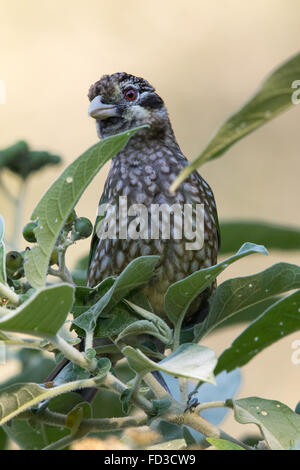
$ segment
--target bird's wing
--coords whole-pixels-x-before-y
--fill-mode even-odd
[[[209,189],[210,192],[209,197],[211,202],[213,215],[215,224],[217,230],[218,246],[218,250],[220,250],[221,244],[221,234],[218,216],[216,204],[212,189],[211,188],[207,182],[205,180],[205,183]],[[197,176],[200,185],[201,184],[202,185],[204,180],[198,172],[194,172]]]
[[[213,211],[213,215],[215,222],[217,231],[218,243],[218,251],[220,250],[221,244],[221,234],[219,222],[217,210],[216,206],[215,209]]]

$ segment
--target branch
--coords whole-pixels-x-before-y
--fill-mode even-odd
[[[253,448],[236,439],[203,418],[199,415],[194,412],[189,412],[177,415],[167,414],[161,417],[172,423],[179,425],[186,425],[191,427],[197,431],[201,433],[206,437],[218,438],[225,439],[238,445],[248,450],[253,450]]]
[[[211,408],[220,408],[218,407],[226,408],[230,408],[226,403],[225,401],[211,401],[213,402],[208,402],[199,404],[195,409],[194,412],[197,413],[201,413],[203,410]]]
[[[171,398],[173,398],[171,396],[152,374],[153,373],[147,373],[143,378],[143,379],[146,384],[153,392],[157,399],[161,399],[166,397]]]
[[[18,306],[20,301],[20,297],[14,291],[4,284],[0,282],[0,297],[6,298],[12,305]],[[8,313],[10,312],[8,309],[6,313]]]
[[[143,413],[135,416],[125,417],[101,418],[95,418],[83,419],[78,430],[85,435],[90,432],[104,432],[120,430],[129,427],[136,427],[146,425],[148,421],[147,415]],[[27,411],[19,415],[17,419],[25,420],[30,419],[31,422],[42,423],[52,426],[59,427],[66,427],[66,415],[60,413],[52,412],[46,408],[45,410],[38,412]]]
[[[104,380],[103,384],[107,386],[112,390],[116,392],[121,395],[127,389],[126,385],[122,383],[119,379],[109,372]],[[151,414],[153,411],[153,406],[151,402],[146,398],[140,394],[138,393],[132,397],[132,402],[137,406],[143,410],[148,414]]]
[[[76,440],[78,440],[84,437],[86,435],[84,434],[80,435],[78,432],[74,435],[71,434],[64,437],[57,441],[53,442],[42,449],[43,450],[61,450],[63,449]]]
[[[55,337],[51,337],[50,340],[52,344],[64,354],[64,356],[72,362],[78,364],[79,366],[88,370],[92,373],[94,372],[97,366],[97,361],[94,359],[90,361],[85,357],[85,355],[80,352],[75,348],[65,341],[60,335],[56,335]]]

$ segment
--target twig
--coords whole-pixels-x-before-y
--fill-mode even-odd
[[[180,336],[182,321],[180,322],[178,321],[176,325],[175,324],[173,339],[172,351],[174,352],[179,348],[180,344]]]
[[[18,305],[20,301],[20,297],[12,290],[7,286],[4,283],[3,285],[0,281],[0,297],[6,298],[11,304],[16,306]],[[6,312],[9,313],[9,311]]]
[[[194,411],[195,413],[199,413],[204,410],[206,409],[224,407],[229,408],[225,403],[225,401],[211,401],[213,402],[208,402],[199,404],[195,409]]]
[[[168,392],[165,389],[151,373],[149,373],[145,375],[143,379],[144,381],[149,387],[153,392],[156,397],[156,398],[161,399],[167,397],[168,397],[172,398]]]
[[[68,243],[59,248],[58,246],[58,255],[59,271],[61,279],[64,281],[74,285],[74,283],[71,274],[66,266],[65,260],[66,250],[70,244]]]
[[[134,427],[146,425],[148,421],[148,416],[143,413],[135,416],[106,418],[93,418],[83,419],[78,429],[85,434],[89,432],[103,432],[114,431],[130,427]],[[47,409],[36,413],[31,411],[27,411],[18,416],[17,419],[30,419],[31,422],[42,423],[52,426],[59,427],[66,427],[66,415],[59,413],[53,412]]]
[[[75,348],[65,341],[60,335],[55,335],[57,336],[49,338],[49,339],[53,345],[63,353],[66,358],[73,362],[77,364],[81,367],[86,369],[93,373],[97,366],[97,361],[93,359],[93,360],[89,361],[85,356],[85,355],[80,352]]]
[[[179,380],[180,393],[181,401],[184,405],[187,404],[188,398],[188,382],[186,378],[180,377]]]
[[[109,372],[104,380],[103,384],[107,386],[111,389],[119,394],[121,394],[127,389],[126,385],[122,383],[119,379]],[[151,414],[153,410],[153,406],[151,402],[140,394],[136,394],[136,395],[132,397],[132,400],[135,405],[139,407],[143,410],[148,414]]]
[[[139,396],[139,391],[143,378],[143,374],[137,374],[134,380],[132,391],[132,398],[134,399]]]
[[[86,332],[85,343],[85,351],[87,351],[89,349],[93,349],[93,345],[94,331],[92,330]]]
[[[65,270],[61,270],[61,269],[56,270],[49,266],[48,269],[48,274],[59,278],[63,281],[73,285],[75,285],[71,275],[69,271],[68,271],[66,267]]]

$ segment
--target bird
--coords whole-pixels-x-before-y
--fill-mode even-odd
[[[176,139],[164,101],[156,92],[155,88],[146,79],[124,72],[120,72],[109,75],[104,75],[89,88],[89,116],[95,119],[98,136],[102,139],[139,127],[145,126],[135,132],[121,151],[113,158],[98,207],[106,204],[116,209],[120,208],[120,198],[126,198],[127,207],[137,204],[143,206],[149,219],[152,215],[153,207],[171,207],[175,204],[183,213],[185,205],[203,205],[203,245],[197,249],[187,249],[187,237],[176,237],[177,213],[170,217],[170,235],[163,237],[162,221],[158,224],[159,237],[153,238],[148,226],[148,237],[131,238],[128,232],[125,238],[121,238],[121,224],[118,210],[115,211],[118,227],[115,238],[103,237],[98,229],[100,222],[108,227],[111,213],[98,215],[91,244],[87,287],[94,287],[109,276],[118,276],[133,259],[141,256],[158,255],[159,261],[155,274],[149,283],[143,287],[143,291],[155,313],[170,324],[165,311],[164,296],[169,286],[199,270],[216,264],[220,241],[220,235],[216,203],[212,189],[196,170],[182,183],[174,193],[170,193],[170,186],[178,175],[188,164],[188,159],[184,156]],[[210,286],[193,301],[184,319],[184,325],[190,325],[203,320],[208,312],[210,298],[217,285],[214,280]],[[190,221],[195,228],[194,220]]]

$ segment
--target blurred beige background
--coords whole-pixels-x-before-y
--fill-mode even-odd
[[[0,149],[22,138],[27,139],[34,149],[47,149],[62,155],[66,165],[97,141],[95,124],[87,115],[88,100],[86,96],[89,86],[103,74],[124,71],[145,77],[155,86],[167,105],[178,140],[188,158],[195,157],[224,118],[242,104],[257,88],[261,80],[275,67],[299,50],[300,16],[300,2],[296,0],[229,0],[225,1],[209,0],[134,0],[120,1],[88,0],[84,2],[76,0],[0,0],[0,79],[5,81],[7,88],[7,105],[0,105]],[[239,143],[223,157],[200,169],[214,190],[221,218],[252,218],[299,226],[299,206],[300,188],[299,129],[300,107],[296,107]],[[300,399],[299,382],[300,365],[291,364],[291,342],[300,337],[300,331],[268,349],[244,368],[244,382],[239,396],[255,395],[282,400],[293,408]],[[281,260],[300,263],[300,254],[278,253],[265,257],[256,257],[243,260],[229,269],[224,277],[252,273]],[[79,204],[77,212],[94,220],[97,206],[109,164],[90,185]],[[32,181],[25,210],[27,220],[39,198],[63,168],[46,170]],[[238,333],[236,329],[220,332],[205,342],[220,352]],[[78,244],[70,253],[70,264],[89,248],[89,240]],[[10,209],[1,196],[0,207],[9,227]],[[228,430],[242,432],[246,428],[228,421],[223,427]],[[8,176],[13,188],[16,182]]]

